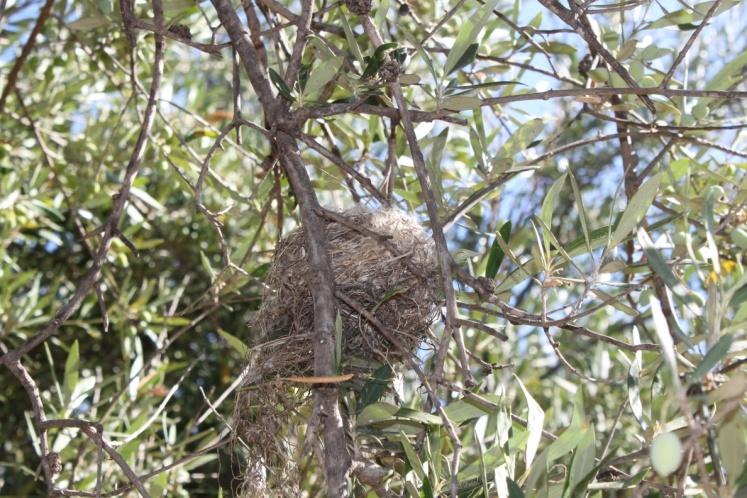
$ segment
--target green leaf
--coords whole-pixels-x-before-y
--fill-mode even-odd
[[[464,111],[478,108],[482,105],[482,101],[480,98],[467,96],[452,96],[444,99],[442,106],[445,109],[455,111]]]
[[[508,493],[508,498],[526,498],[520,486],[512,479],[507,477],[506,481],[509,494]]]
[[[483,442],[479,436],[478,431],[473,431],[475,445],[478,450],[478,455],[480,466],[480,476],[482,487],[483,496],[489,496],[489,488],[487,476],[487,472],[484,452],[483,447]]]
[[[80,361],[79,348],[79,344],[77,340],[75,340],[68,353],[65,365],[63,387],[66,402],[69,402],[77,384],[79,379],[79,365]]]
[[[455,90],[470,90],[486,88],[492,88],[502,86],[515,85],[519,85],[526,86],[522,82],[514,80],[509,81],[496,81],[465,85],[460,85],[452,87]]]
[[[216,274],[212,267],[208,257],[204,252],[205,251],[200,251],[201,264],[210,277],[211,282],[215,282]]]
[[[381,424],[385,426],[401,421],[408,422],[419,425],[441,425],[442,421],[439,416],[403,407],[400,408],[390,403],[384,402],[376,402],[365,407],[358,416],[358,423],[361,425]]]
[[[505,256],[505,254],[499,243],[494,239],[489,252],[488,261],[486,266],[485,275],[487,278],[494,279],[496,276],[499,268]],[[508,245],[512,227],[511,221],[506,221],[500,228],[496,236],[501,238]]]
[[[621,243],[628,235],[632,231],[633,231],[643,218],[654,200],[661,180],[661,172],[651,178],[643,184],[630,200],[628,205],[623,213],[617,226],[608,244],[608,248],[614,247]]]
[[[527,425],[528,438],[525,450],[525,463],[526,473],[528,473],[535,456],[541,440],[544,421],[544,412],[541,407],[530,394],[517,375],[514,376],[526,399],[528,408]]]
[[[520,267],[510,272],[508,276],[499,284],[495,291],[497,295],[520,283],[527,278],[540,272],[542,269],[540,262],[535,259],[531,259],[522,263]],[[611,227],[607,226],[593,230],[590,234],[590,238],[592,249],[603,247],[607,244],[610,231],[614,231],[617,225],[613,224]],[[565,249],[570,256],[576,256],[585,252],[585,240],[583,236],[565,244]],[[672,221],[680,217],[682,215],[676,214],[656,222],[649,227],[652,231],[669,226]]]
[[[217,329],[219,334],[226,342],[226,343],[240,354],[242,358],[246,357],[248,353],[248,348],[241,340],[225,331],[221,329]]]
[[[461,60],[463,56],[470,46],[476,42],[480,32],[491,15],[493,10],[497,4],[497,0],[487,0],[483,6],[475,17],[476,21],[474,23],[468,19],[463,24],[452,47],[447,56],[444,68],[444,74],[447,75],[452,72],[457,63]]]
[[[568,428],[548,447],[547,458],[548,464],[567,454],[574,450],[583,437],[584,433],[574,428]]]
[[[131,189],[131,194],[139,199],[157,211],[161,212],[166,210],[166,207],[144,190],[133,186]]]
[[[558,178],[552,185],[548,191],[544,199],[542,204],[540,218],[548,228],[552,228],[552,220],[555,207],[559,195],[565,184],[566,179],[568,175],[565,173]],[[549,252],[548,242],[546,240],[546,245],[545,252]]]
[[[717,224],[715,220],[715,204],[724,194],[724,189],[719,185],[713,185],[705,189],[704,202],[704,218],[706,229],[706,242],[708,249],[708,258],[711,262],[714,270],[717,274],[721,273],[720,265],[719,250],[716,239]]]
[[[590,240],[588,215],[585,208],[582,195],[574,175],[569,169],[568,175],[570,179],[575,201],[581,224],[583,233],[589,255],[593,253]]]
[[[634,358],[629,367],[627,379],[628,402],[634,416],[642,428],[646,429],[647,425],[643,417],[643,405],[641,399],[640,386],[641,378],[640,380],[642,365],[642,355],[640,351],[636,351]],[[639,343],[638,330],[634,327],[633,333],[634,339],[633,344]]]
[[[443,208],[443,183],[441,169],[441,160],[448,136],[449,128],[446,127],[435,137],[429,159],[426,164],[429,178],[430,178],[439,208]]]
[[[395,414],[396,419],[401,420],[406,420],[418,422],[428,425],[439,425],[443,422],[439,416],[423,412],[423,411],[402,407]]]
[[[404,450],[406,458],[410,466],[421,481],[422,481],[427,477],[421,461],[411,444],[406,434],[400,431],[400,442]]]
[[[357,419],[358,424],[362,426],[369,425],[390,420],[392,420],[394,415],[399,409],[397,406],[390,403],[382,402],[375,402],[365,407],[358,416]]]
[[[745,439],[746,430],[744,416],[741,411],[737,411],[733,417],[725,423],[720,426],[717,439],[722,461],[726,469],[729,483],[735,484],[742,471],[747,453],[747,443]]]
[[[677,295],[682,297],[688,294],[688,290],[680,280],[673,273],[670,265],[666,261],[659,251],[655,247],[647,232],[641,226],[637,233],[637,239],[647,257],[647,263],[655,273],[659,275],[667,286]]]
[[[337,74],[342,64],[343,60],[343,56],[337,56],[328,60],[324,60],[313,68],[304,89],[304,95],[305,99],[314,100],[318,98],[322,90]]]
[[[743,67],[747,64],[747,49],[735,57],[722,68],[707,84],[705,88],[707,90],[723,91],[729,89],[734,83],[736,79],[741,72]]]
[[[589,425],[585,425],[581,430],[581,438],[575,450],[571,465],[569,479],[569,488],[572,492],[567,496],[579,496],[575,489],[594,468],[595,464],[595,438],[593,426]]]
[[[282,97],[283,96],[287,101],[294,102],[295,99],[293,98],[292,93],[290,89],[286,84],[283,79],[273,68],[269,68],[270,79]]]
[[[474,43],[469,45],[465,51],[459,59],[449,71],[447,75],[452,73],[470,64],[474,61],[476,56],[479,49],[479,43]]]
[[[679,379],[676,358],[676,352],[674,344],[666,318],[663,313],[660,302],[655,296],[649,296],[650,306],[656,334],[659,343],[662,349],[663,356],[671,371],[674,384],[679,387]]]
[[[393,377],[393,372],[390,365],[384,364],[375,371],[370,379],[364,385],[358,397],[357,410],[359,413],[369,405],[378,401],[385,392]]]
[[[93,16],[82,18],[68,24],[69,29],[76,31],[89,31],[106,26],[110,25],[111,21],[104,16],[100,15],[93,15]]]
[[[490,395],[486,394],[481,396],[494,405],[483,404],[476,400],[469,398],[464,398],[460,400],[449,403],[444,409],[448,419],[455,424],[460,424],[466,421],[495,413],[498,408],[496,404],[499,400],[498,395]]]
[[[513,164],[515,155],[528,148],[528,145],[535,141],[544,128],[544,121],[539,118],[535,118],[523,123],[512,135],[507,142],[503,145],[494,158],[492,162],[494,169],[501,164]]]
[[[723,359],[725,358],[729,351],[734,340],[733,334],[725,334],[708,351],[701,362],[696,368],[688,377],[689,383],[697,383],[714,367]]]
[[[354,34],[344,13],[341,8],[339,11],[340,18],[349,48],[353,55],[359,63],[364,64],[364,59]]]

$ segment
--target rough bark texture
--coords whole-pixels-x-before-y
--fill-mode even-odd
[[[324,224],[317,213],[320,207],[303,162],[298,152],[296,141],[300,127],[299,123],[273,95],[268,79],[263,72],[259,56],[248,33],[242,25],[231,4],[226,0],[212,0],[220,20],[230,38],[264,110],[266,123],[273,132],[274,145],[298,201],[302,224],[306,237],[309,265],[312,271],[312,295],[314,303],[314,375],[327,376],[335,374],[335,329],[336,303],[334,295],[334,280],[328,250]],[[316,411],[320,418],[324,448],[324,467],[327,483],[327,497],[341,497],[347,494],[347,476],[351,463],[345,440],[344,428],[339,406],[337,387],[322,386],[315,388]],[[301,53],[305,41],[299,38],[293,53]],[[310,18],[308,12],[302,21],[307,25]]]

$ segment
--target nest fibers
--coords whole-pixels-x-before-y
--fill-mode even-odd
[[[397,345],[391,344],[379,330],[354,309],[338,299],[338,310],[342,324],[343,357],[349,364],[361,359],[395,362],[403,360],[405,355],[414,352],[423,341],[436,313],[438,297],[438,270],[432,241],[414,219],[395,209],[368,210],[364,208],[354,208],[340,214],[346,223],[326,222],[328,245],[337,291],[373,315],[397,341]],[[288,361],[273,361],[265,366],[284,376],[311,374],[313,355],[310,338],[313,333],[313,303],[310,286],[312,280],[307,260],[303,230],[297,229],[280,242],[265,281],[266,286],[262,305],[254,322],[264,340],[292,343],[298,343],[299,336],[307,336],[304,354]],[[288,344],[279,344],[286,354]]]
[[[340,213],[343,222],[325,220],[328,245],[337,291],[357,304],[352,308],[339,299],[337,305],[342,334],[342,371],[364,373],[382,363],[394,364],[403,361],[423,344],[430,326],[437,315],[440,298],[439,273],[432,241],[414,219],[395,209],[370,210],[358,207]],[[312,277],[308,264],[303,229],[296,229],[279,243],[266,279],[262,305],[251,323],[260,336],[245,387],[240,391],[237,406],[237,434],[243,441],[252,442],[249,454],[250,465],[244,479],[245,496],[266,492],[269,486],[278,495],[292,495],[297,483],[299,462],[314,452],[306,446],[314,439],[298,432],[303,424],[288,423],[294,414],[308,416],[308,389],[283,381],[287,376],[313,376],[313,301],[311,293]],[[354,308],[366,309],[398,344],[393,344],[371,323]]]

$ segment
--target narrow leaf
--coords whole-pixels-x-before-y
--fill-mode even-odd
[[[701,362],[689,376],[689,381],[692,383],[697,383],[717,364],[727,355],[734,340],[733,335],[728,334],[721,337],[718,342],[711,347]]]
[[[444,99],[442,107],[445,109],[455,111],[461,111],[479,108],[482,104],[482,100],[480,98],[467,96],[452,96]]]
[[[662,352],[665,360],[672,372],[673,380],[675,385],[679,386],[679,379],[676,361],[676,354],[674,344],[666,318],[662,311],[660,301],[654,296],[649,296],[651,311],[654,323],[654,327],[657,338],[662,348]]]
[[[459,59],[449,71],[447,74],[450,74],[470,64],[474,61],[478,51],[479,47],[479,43],[471,43]]]
[[[560,193],[565,183],[565,181],[568,175],[564,174],[555,181],[548,191],[543,202],[541,209],[540,219],[542,219],[548,227],[552,227],[552,219],[555,206]]]
[[[79,378],[79,362],[80,358],[79,353],[79,344],[77,339],[70,348],[65,365],[63,387],[63,391],[65,395],[65,400],[69,402],[74,389],[78,382]]]
[[[570,170],[568,174],[570,180],[576,205],[579,215],[581,225],[588,252],[591,256],[593,253],[590,240],[588,216],[584,205],[582,195],[574,175]]]
[[[286,100],[293,102],[294,100],[290,89],[283,80],[281,76],[272,68],[269,68],[270,79],[282,97],[283,96]]]
[[[623,241],[631,231],[633,231],[643,218],[651,205],[656,195],[661,179],[661,172],[651,178],[641,186],[636,194],[631,198],[627,207],[621,217],[616,229],[611,238],[608,244],[609,248],[615,247]]]
[[[404,449],[405,455],[410,466],[421,481],[425,479],[426,475],[422,464],[407,436],[404,432],[400,432],[400,441]]]
[[[305,98],[315,100],[319,95],[321,91],[337,74],[343,62],[343,57],[339,56],[331,59],[323,61],[312,70],[308,80],[304,89]]]
[[[462,26],[455,42],[447,57],[444,68],[444,74],[449,74],[457,63],[462,59],[463,54],[467,51],[468,47],[476,42],[480,32],[497,4],[497,0],[487,0],[476,16],[476,20],[474,23],[467,19]]]
[[[544,412],[538,403],[534,399],[517,376],[514,376],[522,391],[526,399],[528,408],[527,427],[528,437],[525,450],[525,467],[528,473],[540,444],[544,420]]]
[[[485,277],[492,279],[496,276],[499,268],[505,256],[504,252],[497,240],[494,240],[490,249],[488,260],[485,273]],[[512,225],[510,221],[506,221],[500,228],[496,236],[496,238],[500,237],[505,243],[508,243],[510,237]]]
[[[393,372],[390,365],[386,364],[377,369],[363,387],[358,398],[357,407],[357,411],[360,412],[367,406],[378,401],[384,393],[386,389],[393,377]]]
[[[243,357],[247,356],[248,348],[241,340],[234,336],[223,330],[219,329],[218,332],[222,338],[226,341],[227,344],[235,350]]]

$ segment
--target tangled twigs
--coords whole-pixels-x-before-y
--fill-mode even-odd
[[[148,101],[138,137],[127,165],[120,189],[113,197],[112,211],[102,229],[103,234],[99,247],[94,256],[92,265],[78,284],[72,297],[58,310],[53,319],[46,323],[40,331],[23,344],[0,357],[0,363],[6,366],[26,389],[33,408],[35,423],[40,434],[42,456],[43,460],[48,453],[46,445],[46,423],[41,399],[35,384],[20,362],[21,358],[52,336],[59,328],[81,305],[85,297],[98,282],[99,274],[108,254],[112,240],[119,233],[117,227],[129,197],[131,187],[139,170],[156,110],[160,85],[163,72],[163,36],[156,34],[155,39],[155,51],[151,84]],[[161,0],[154,0],[153,7],[157,27],[163,25],[163,12]],[[43,465],[49,491],[53,489],[52,476],[48,465]]]
[[[102,229],[103,233],[101,242],[91,267],[76,287],[76,291],[70,299],[38,333],[21,346],[0,357],[0,363],[6,364],[17,360],[41,344],[56,332],[59,328],[80,306],[84,298],[90,291],[98,280],[99,273],[108,253],[112,240],[117,234],[117,226],[129,198],[130,190],[139,170],[156,110],[160,85],[163,72],[163,38],[159,35],[155,35],[155,52],[152,78],[148,101],[139,134],[128,163],[120,189],[113,197],[113,204],[112,211]],[[161,25],[163,20],[163,13],[160,0],[155,0],[154,5],[154,11],[157,25]]]
[[[78,428],[107,453],[118,465],[143,498],[150,498],[150,495],[143,484],[141,480],[125,460],[112,446],[103,436],[103,430],[100,424],[83,420],[75,419],[59,419],[55,420],[48,420],[42,424],[45,430],[51,428]]]

